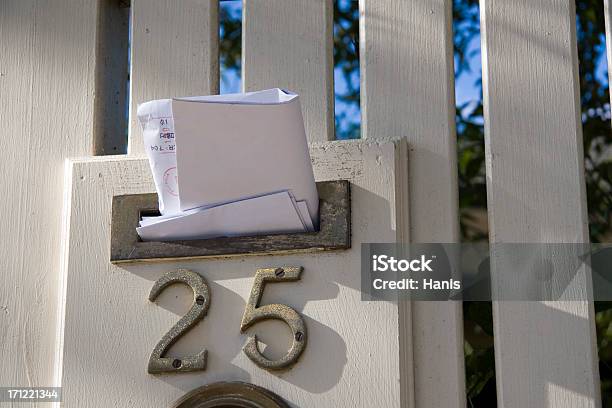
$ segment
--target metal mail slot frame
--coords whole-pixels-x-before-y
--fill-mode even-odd
[[[115,263],[157,261],[184,259],[213,258],[252,255],[272,255],[349,249],[351,245],[351,214],[350,183],[344,180],[316,182],[319,196],[319,230],[314,232],[233,237],[224,237],[207,239],[176,241],[153,241],[143,242],[135,231],[142,214],[152,213],[158,210],[158,201],[156,193],[113,196],[112,208],[110,262]]]

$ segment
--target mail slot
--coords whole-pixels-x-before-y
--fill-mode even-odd
[[[349,249],[351,245],[351,212],[350,183],[345,180],[317,182],[319,198],[320,221],[318,230],[314,232],[214,238],[182,241],[142,241],[137,234],[136,229],[141,216],[157,210],[157,193],[114,196],[112,204],[111,247],[110,258],[112,263],[134,262],[217,257],[225,257],[251,255],[264,255],[303,252],[310,252]]]

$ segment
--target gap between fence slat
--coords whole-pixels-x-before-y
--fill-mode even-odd
[[[219,86],[218,37],[218,0],[194,0],[177,2],[172,0],[132,0],[132,13],[131,74],[130,129],[128,151],[130,155],[144,155],[142,135],[136,116],[137,105],[148,100],[184,96],[218,94]]]
[[[121,6],[117,0],[98,0],[98,20],[96,38],[96,90],[94,98],[94,138],[93,155],[125,154],[127,148],[127,131],[128,127],[127,106],[127,98],[129,69],[128,62],[129,36],[129,7]]]
[[[612,8],[609,0],[604,0],[605,33],[608,68],[608,74],[609,84],[612,84]],[[612,100],[612,93],[610,93],[611,98]]]
[[[418,0],[406,1],[384,0],[364,0],[361,5],[360,45],[362,134],[369,139],[407,137],[409,145],[409,192],[410,238],[412,242],[459,242],[457,175],[457,158],[454,116],[455,111],[452,30],[452,2],[448,0]],[[462,311],[460,302],[413,302],[410,310],[402,313],[412,313],[412,343],[404,346],[413,348],[414,374],[408,375],[414,382],[414,393],[410,392],[412,384],[404,384],[403,405],[422,408],[466,407]],[[404,362],[406,367],[412,368],[412,362]]]
[[[243,17],[242,78],[244,91],[251,91],[277,87],[284,88],[297,92],[300,96],[306,131],[309,141],[325,141],[334,139],[334,96],[333,73],[333,0],[243,0]]]
[[[520,242],[588,242],[588,231],[579,94],[575,5],[571,0],[484,0],[481,4],[481,12],[488,205],[491,243]],[[507,408],[520,407],[600,407],[599,382],[592,302],[498,302],[493,303],[498,406]],[[514,271],[503,269],[494,255],[491,261],[493,284]],[[574,278],[575,289],[586,293],[591,279],[583,270]],[[503,296],[503,288],[494,286],[497,296]]]

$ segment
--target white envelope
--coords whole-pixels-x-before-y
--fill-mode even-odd
[[[245,236],[272,233],[283,233],[302,232],[307,230],[296,210],[293,199],[288,192],[284,191],[263,196],[234,202],[210,208],[192,210],[186,214],[168,218],[148,217],[136,230],[143,241],[162,241],[202,239],[224,236]]]
[[[273,192],[288,190],[300,205],[302,210],[307,209],[311,225],[318,225],[318,197],[304,129],[298,95],[278,89],[273,89],[254,93],[173,99],[172,107],[175,128],[178,183],[180,187],[180,206],[183,211],[195,208],[220,204]]]

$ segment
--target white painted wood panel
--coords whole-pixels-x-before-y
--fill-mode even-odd
[[[481,13],[488,205],[491,243],[516,242],[589,242],[584,176],[574,1],[563,0],[484,0],[481,4]],[[600,407],[598,368],[592,302],[558,301],[554,302],[493,302],[498,400],[499,407]],[[577,290],[586,291],[591,281],[584,271],[573,280]],[[494,256],[491,265],[494,279],[513,272],[501,269]]]
[[[0,383],[4,385],[51,385],[53,381],[57,280],[59,265],[60,223],[63,193],[63,164],[66,157],[84,156],[93,152],[93,110],[95,90],[96,30],[98,22],[98,3],[63,0],[52,4],[29,1],[6,1],[0,4],[0,41],[3,51],[0,60],[0,98],[3,108],[2,115],[3,129],[13,137],[2,138],[0,145],[7,154],[0,167],[8,182],[0,184],[3,197],[7,197],[2,206],[4,216],[0,224],[3,240],[0,252],[6,261],[2,273],[3,281],[12,283],[0,289],[2,359],[7,369],[0,372]]]
[[[203,384],[223,380],[242,380],[269,388],[299,407],[400,407],[400,377],[406,375],[411,379],[411,368],[399,360],[398,304],[390,302],[367,302],[360,300],[360,242],[391,242],[407,234],[406,191],[406,143],[335,142],[313,145],[311,152],[316,180],[348,179],[352,183],[352,246],[350,250],[325,253],[278,256],[259,256],[218,259],[113,265],[109,261],[111,202],[113,195],[152,192],[154,188],[147,160],[135,158],[97,158],[74,161],[70,168],[71,188],[66,199],[70,209],[66,216],[66,245],[64,249],[65,311],[63,338],[60,351],[63,356],[63,406],[84,408],[104,406],[123,407],[166,406],[190,390]],[[289,304],[304,316],[308,331],[308,344],[297,365],[287,372],[271,373],[256,367],[240,350],[246,338],[238,331],[256,268],[276,265],[304,265],[301,282],[266,285],[263,303],[279,302]],[[186,287],[172,287],[163,292],[156,304],[148,302],[147,295],[153,283],[163,272],[184,266],[200,273],[207,279],[211,292],[211,304],[207,317],[173,347],[168,355],[181,356],[208,348],[208,368],[205,372],[154,376],[145,373],[149,355],[156,343],[187,309],[191,295]],[[280,322],[259,323],[254,330],[268,346],[266,353],[279,356],[287,351],[287,330]]]
[[[407,138],[409,145],[409,190],[410,234],[412,242],[459,242],[455,126],[453,55],[451,15],[452,0],[420,0],[406,1],[384,0],[366,0],[361,2],[360,42],[362,134],[368,140],[402,136]],[[414,302],[412,335],[414,344],[415,381],[414,400],[416,407],[462,407],[466,405],[463,345],[463,328],[461,302]]]
[[[82,156],[90,153],[92,149],[95,37],[97,2],[80,2],[69,0],[46,2],[23,0],[0,1],[0,121],[2,125],[0,172],[1,213],[0,226],[2,266],[0,270],[0,359],[0,385],[5,386],[49,386],[53,384],[53,369],[60,240],[64,159],[68,156]],[[26,408],[34,404],[18,404]]]
[[[129,155],[144,155],[144,147],[142,136],[136,115],[137,104],[150,100],[171,97],[216,94],[219,88],[218,41],[218,0],[184,0],[179,2],[171,0],[131,0],[132,14],[131,70],[130,83],[131,89],[130,132],[128,148]]]
[[[299,94],[304,118],[306,133],[310,141],[334,140],[334,96],[333,73],[333,9],[332,0],[243,0],[242,72],[243,90],[250,91],[278,87],[292,90]]]

